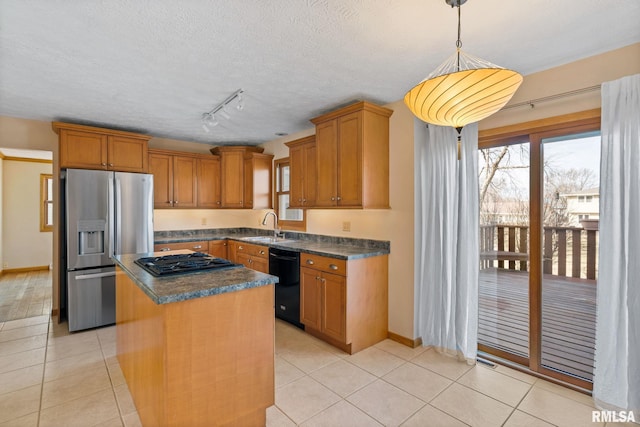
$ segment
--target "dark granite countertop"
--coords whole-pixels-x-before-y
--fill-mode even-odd
[[[223,229],[181,230],[155,232],[155,244],[230,239],[271,247],[347,260],[390,254],[390,243],[386,241],[317,235],[293,232],[285,232],[286,242],[268,242],[244,241],[243,238],[258,236],[272,236],[272,231],[262,229],[242,228],[227,228]]]
[[[162,277],[155,277],[133,262],[140,257],[153,256],[153,253],[144,253],[142,254],[126,254],[114,256],[115,263],[125,272],[137,286],[157,304],[165,304],[236,291],[277,283],[278,277],[266,274],[242,267],[217,270],[207,270],[171,275]]]

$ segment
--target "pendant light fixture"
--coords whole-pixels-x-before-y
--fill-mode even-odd
[[[449,6],[458,8],[458,36],[456,44],[456,52],[427,77],[408,92],[404,98],[404,102],[415,116],[428,123],[456,128],[459,136],[463,126],[476,122],[497,112],[509,101],[520,85],[523,79],[519,73],[496,65],[462,51],[460,16],[460,7],[468,0],[444,0]]]

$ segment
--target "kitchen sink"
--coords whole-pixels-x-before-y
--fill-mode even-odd
[[[250,242],[263,243],[287,243],[294,242],[296,241],[292,239],[282,238],[278,238],[270,236],[252,236],[250,237],[244,237],[239,239],[241,240]]]

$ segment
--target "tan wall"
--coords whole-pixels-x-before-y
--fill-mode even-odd
[[[52,263],[52,253],[53,247],[52,232],[40,232],[40,174],[52,174],[52,167],[51,163],[10,160],[3,161],[2,180],[4,184],[2,199],[3,212],[2,227],[3,268],[12,269],[48,266]]]
[[[504,109],[479,123],[479,129],[489,129],[502,126],[598,108],[601,106],[600,89],[584,93],[565,97],[553,100],[536,103],[534,108],[527,106],[507,108],[511,105],[594,86],[640,72],[640,42],[632,45],[550,69],[525,76],[523,83],[514,96]]]

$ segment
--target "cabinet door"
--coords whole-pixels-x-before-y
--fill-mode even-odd
[[[253,169],[254,163],[253,159],[249,158],[244,160],[244,164],[243,169],[244,172],[243,179],[244,184],[243,189],[244,193],[243,198],[243,207],[251,209],[253,208],[254,185],[253,174]]]
[[[338,119],[338,133],[339,137],[338,142],[338,190],[337,194],[338,206],[357,207],[362,205],[362,114],[358,112],[344,116]]]
[[[147,141],[134,138],[119,136],[108,136],[108,166],[110,170],[130,172],[145,173],[148,171],[148,163]]]
[[[251,257],[250,264],[250,268],[257,271],[268,274],[269,270],[268,259],[261,258],[259,257]]]
[[[321,279],[322,285],[322,297],[323,303],[322,310],[322,332],[342,342],[346,342],[346,281],[345,277],[327,273],[322,273]]]
[[[161,154],[151,153],[149,156],[149,172],[154,176],[154,208],[161,209],[171,208],[173,205],[173,160],[172,156]]]
[[[321,283],[319,279],[319,272],[305,267],[300,267],[300,322],[307,327],[321,331],[321,300],[322,296],[321,291]]]
[[[107,169],[107,136],[103,134],[61,129],[60,132],[60,168]]]
[[[174,156],[173,161],[173,207],[182,208],[191,208],[196,207],[197,177],[197,158]]]
[[[209,249],[208,253],[212,256],[219,258],[228,259],[228,249],[227,251],[228,244],[227,240],[213,240],[209,242]]]
[[[248,268],[252,269],[251,264],[251,258],[248,254],[240,252],[236,254],[236,258],[235,262],[241,264],[242,264],[247,268]]]
[[[289,206],[292,208],[299,208],[304,207],[303,203],[305,183],[304,180],[304,173],[305,169],[304,164],[304,145],[298,145],[289,149],[290,173],[290,191]]]
[[[237,248],[240,242],[229,240],[227,246],[227,259],[235,263],[237,263]]]
[[[220,189],[220,159],[216,157],[209,159],[198,159],[197,186],[197,206],[203,208],[221,208]]]
[[[337,187],[337,173],[338,133],[337,120],[331,120],[316,126],[316,145],[317,183],[316,206],[321,207],[336,205]]]
[[[244,154],[242,151],[221,153],[221,204],[223,208],[243,208],[244,184]]]
[[[304,184],[303,205],[306,207],[311,207],[316,206],[317,183],[318,179],[317,174],[317,165],[316,144],[314,142],[305,145],[303,154],[304,158],[304,176],[302,177]]]
[[[259,153],[253,153],[250,160],[245,161],[245,200],[244,207],[255,209],[272,209],[272,162],[273,156]]]

